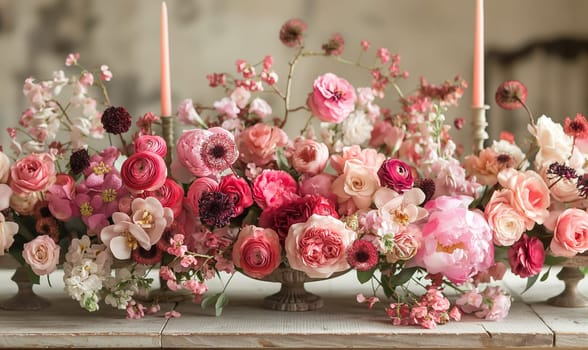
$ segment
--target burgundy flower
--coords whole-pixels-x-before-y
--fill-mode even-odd
[[[544,263],[545,257],[545,251],[542,242],[536,237],[529,237],[524,233],[520,240],[513,244],[508,251],[509,260],[513,273],[523,278],[533,276],[540,273]]]
[[[434,180],[429,178],[420,178],[415,182],[415,186],[423,191],[425,195],[425,201],[423,202],[426,202],[433,198],[434,194],[435,194],[436,186]]]
[[[200,221],[209,226],[221,227],[229,224],[231,218],[234,217],[234,203],[230,196],[220,191],[215,191],[213,192],[206,192],[201,195],[199,202],[199,207]]]
[[[299,19],[291,19],[284,23],[281,28],[279,34],[280,41],[285,45],[289,47],[294,47],[302,44],[303,39],[303,35],[307,28],[307,24],[303,21]]]
[[[335,33],[329,40],[328,42],[322,45],[322,48],[327,55],[334,56],[338,56],[342,54],[345,44],[344,38],[339,33]]]
[[[404,162],[397,159],[389,159],[384,161],[377,173],[380,180],[381,185],[390,188],[399,193],[401,193],[412,188],[414,184],[411,168]]]
[[[368,271],[375,267],[378,262],[379,258],[377,249],[371,242],[364,240],[357,240],[347,249],[347,259],[350,266],[355,269],[359,271]]]
[[[90,157],[87,150],[82,148],[73,152],[70,157],[70,168],[73,174],[78,174],[84,171],[88,167],[90,166]]]
[[[130,129],[132,122],[132,116],[128,113],[124,107],[108,107],[103,113],[101,120],[103,126],[105,131],[112,134],[121,134],[126,132]]]
[[[513,80],[511,81],[507,81],[501,84],[498,88],[495,95],[495,99],[497,103],[501,108],[509,110],[517,109],[525,106],[526,101],[527,97],[527,89],[522,83],[518,81]]]
[[[131,254],[131,258],[136,262],[140,264],[149,265],[155,264],[161,262],[163,255],[163,250],[159,249],[158,245],[154,245],[148,250],[144,249],[140,246],[136,249],[132,250]]]

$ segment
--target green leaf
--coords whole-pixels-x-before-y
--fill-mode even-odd
[[[392,277],[391,282],[392,286],[398,286],[402,285],[411,279],[414,274],[418,269],[418,267],[413,267],[411,268],[407,268],[403,269],[397,274]]]
[[[568,258],[564,257],[556,257],[549,255],[547,255],[545,259],[544,265],[552,266],[554,265],[558,265],[563,262]]]
[[[201,302],[201,308],[204,309],[205,309],[212,305],[216,303],[220,295],[220,293],[217,294],[209,295],[203,298]]]
[[[540,279],[540,282],[543,282],[547,280],[550,274],[551,268],[550,266],[549,269],[544,273]]]
[[[588,266],[582,266],[584,267],[579,267],[579,269],[584,275],[588,275]]]
[[[528,277],[526,286],[522,293],[520,294],[523,294],[534,285],[537,280],[539,276],[538,274],[530,277]]]
[[[376,269],[372,269],[368,271],[361,271],[357,270],[357,277],[358,281],[362,284],[364,284],[369,281],[373,277],[375,270]]]
[[[226,294],[224,293],[220,293],[218,298],[215,304],[215,313],[217,317],[222,315],[223,310],[226,305],[228,304],[229,300]]]

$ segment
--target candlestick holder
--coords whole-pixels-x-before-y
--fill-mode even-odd
[[[486,120],[486,111],[491,107],[487,105],[481,106],[473,106],[473,120],[472,118],[473,134],[472,132],[473,138],[472,137],[473,144],[472,146],[474,154],[478,154],[484,147],[484,141],[489,138],[486,128],[488,124]]]
[[[172,155],[174,151],[174,134],[173,117],[169,116],[161,116],[162,136],[166,143],[167,147],[167,152],[165,158],[166,164],[170,167],[172,160]]]

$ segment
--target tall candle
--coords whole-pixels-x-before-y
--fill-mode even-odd
[[[165,2],[162,2],[161,10],[160,31],[160,80],[161,116],[171,116],[171,98],[170,75],[169,52],[168,27],[167,8]]]
[[[474,49],[473,78],[473,83],[472,92],[473,96],[472,101],[472,107],[477,108],[483,107],[485,105],[484,96],[484,12],[483,14],[484,6],[484,0],[476,0],[475,32]]]

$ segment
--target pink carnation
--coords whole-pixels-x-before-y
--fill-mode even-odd
[[[291,175],[284,171],[278,170],[265,170],[253,181],[253,197],[256,203],[263,209],[270,207],[277,207],[298,197],[298,193],[297,182]]]
[[[328,72],[327,74],[320,76],[314,81],[313,88],[313,92],[308,96],[307,103],[313,114],[319,119],[324,122],[328,122],[339,123],[346,119],[355,108],[356,96],[353,86],[346,80]]]

